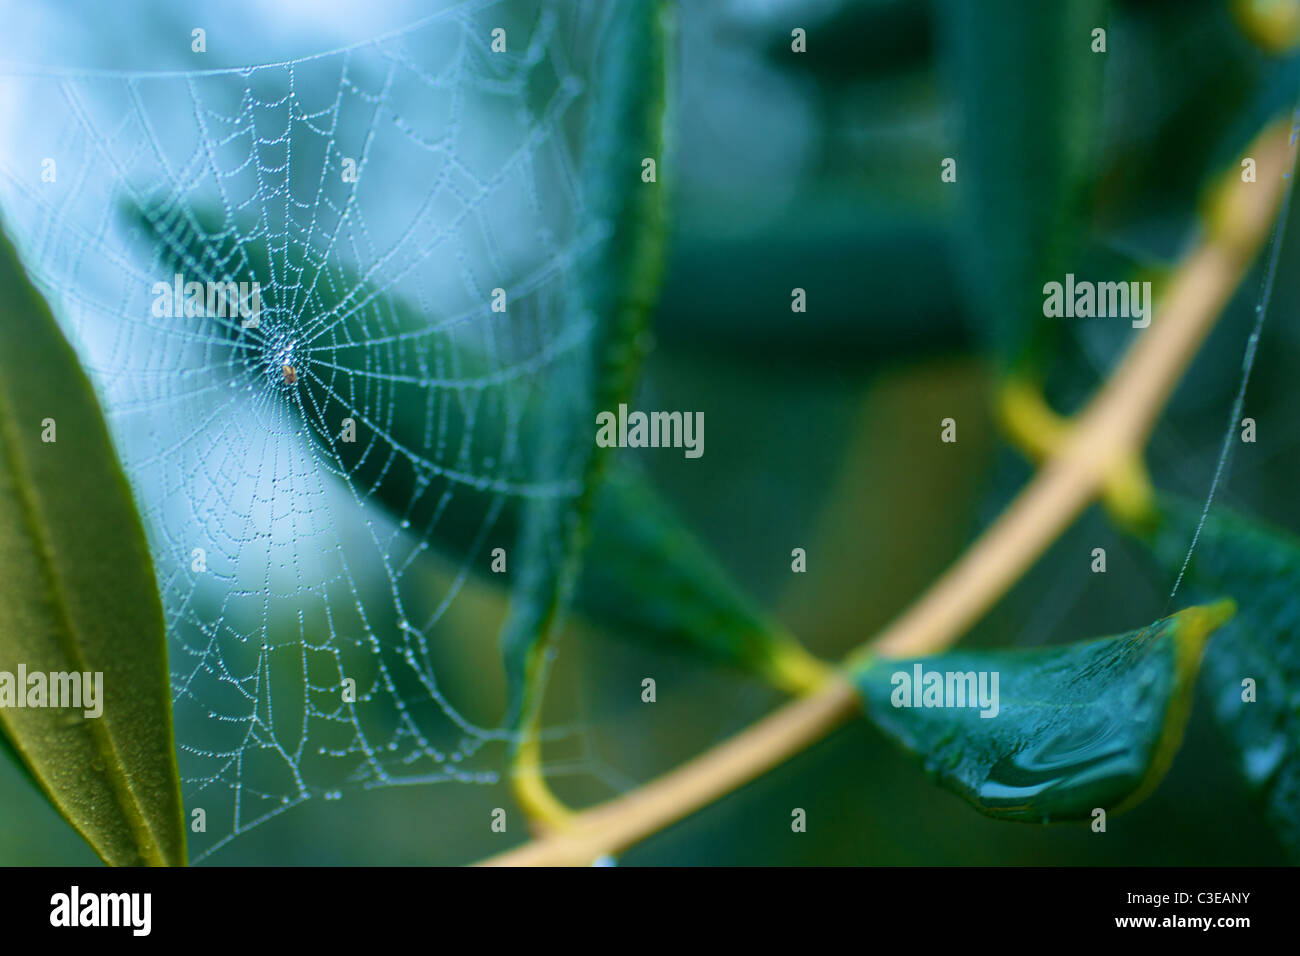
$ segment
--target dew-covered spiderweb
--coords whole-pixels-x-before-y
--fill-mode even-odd
[[[190,834],[191,859],[200,860],[248,829],[306,799],[334,799],[353,786],[496,780],[510,737],[467,689],[439,682],[441,655],[465,635],[447,622],[467,579],[513,543],[514,515],[522,501],[577,493],[577,474],[538,472],[531,409],[568,382],[592,327],[573,276],[604,232],[584,215],[580,165],[590,89],[586,72],[607,8],[537,1],[459,3],[376,37],[300,58],[241,68],[161,70],[5,69],[0,90],[15,118],[0,155],[0,205],[27,267],[50,300],[96,385],[149,534],[168,625],[177,742],[186,805],[206,813],[206,832]],[[174,275],[189,283],[259,282],[260,313],[175,314]]]

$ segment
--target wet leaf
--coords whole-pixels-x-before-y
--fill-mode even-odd
[[[1027,822],[1089,821],[1094,809],[1123,810],[1145,798],[1163,776],[1179,746],[1191,704],[1191,694],[1205,641],[1232,613],[1231,600],[1192,608],[1127,634],[1067,645],[1024,650],[959,651],[918,660],[871,660],[853,674],[871,721],[919,760],[931,776],[989,816]],[[971,705],[969,678],[984,692],[985,707]],[[939,696],[924,696],[934,680],[929,674],[940,674]],[[948,704],[922,707],[927,699]]]
[[[1200,533],[1180,591],[1193,599],[1211,593],[1233,594],[1240,612],[1217,633],[1206,654],[1204,686],[1211,699],[1215,718],[1236,750],[1238,766],[1246,782],[1262,796],[1270,820],[1292,855],[1300,858],[1300,539],[1218,507],[1211,510]],[[1156,556],[1172,576],[1180,571],[1201,514],[1201,505],[1166,495],[1161,501],[1161,521],[1154,542]]]

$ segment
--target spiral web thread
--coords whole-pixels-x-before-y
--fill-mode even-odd
[[[177,738],[186,808],[204,808],[207,832],[191,834],[191,858],[199,861],[250,828],[309,798],[337,799],[346,788],[452,781],[494,782],[509,734],[442,684],[435,673],[444,648],[466,639],[466,625],[453,604],[473,569],[487,566],[502,512],[518,500],[577,493],[577,476],[529,474],[521,433],[528,404],[565,377],[592,321],[575,299],[572,272],[601,233],[584,219],[577,164],[586,98],[582,58],[599,39],[600,6],[590,16],[545,0],[529,5],[469,1],[378,39],[309,58],[240,69],[179,72],[14,71],[0,76],[0,88],[40,111],[48,135],[10,144],[0,155],[0,204],[28,269],[50,299],[97,386],[149,535],[167,620]],[[220,282],[253,275],[260,283],[261,311],[255,328],[241,316],[156,315],[157,283],[171,284],[175,270],[187,281]],[[429,553],[453,522],[464,541],[459,559],[439,564]],[[411,483],[407,506],[380,505],[377,489],[400,473]],[[339,409],[366,435],[359,450],[344,448]],[[496,27],[507,29],[507,53],[490,48]],[[507,311],[492,311],[493,289],[506,292]],[[41,178],[46,157],[56,160],[54,182]],[[346,679],[355,681],[355,702],[341,693]]]

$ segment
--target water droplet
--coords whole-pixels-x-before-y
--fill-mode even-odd
[[[1132,747],[1132,739],[1118,723],[1102,717],[1092,723],[1064,730],[1051,736],[1036,746],[1029,746],[999,760],[990,770],[977,792],[981,803],[991,809],[1006,809],[1014,814],[1016,809],[1034,803],[1036,812],[1047,816],[1051,809],[1053,790],[1068,794],[1082,788],[1093,791],[1123,784],[1126,779],[1136,783],[1145,770],[1142,755]]]

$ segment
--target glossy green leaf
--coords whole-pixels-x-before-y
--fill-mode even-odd
[[[1067,645],[1021,650],[959,651],[918,660],[870,660],[853,673],[870,720],[920,761],[937,782],[961,796],[981,812],[994,817],[1031,822],[1090,820],[1094,809],[1123,810],[1141,800],[1161,780],[1181,742],[1201,653],[1209,635],[1233,614],[1231,600],[1192,608],[1127,634]],[[987,707],[971,706],[964,680],[948,675],[970,675],[983,682]]]
[[[1228,593],[1237,600],[1240,610],[1212,641],[1204,661],[1205,687],[1210,696],[1215,717],[1235,749],[1242,777],[1262,795],[1270,820],[1293,855],[1300,857],[1300,539],[1217,507],[1207,515],[1179,590],[1193,599],[1212,593]],[[1161,499],[1161,519],[1154,543],[1156,555],[1172,577],[1180,572],[1201,515],[1201,505],[1173,497]],[[1253,682],[1253,701],[1248,698],[1246,680]]]
[[[1072,264],[1076,244],[1083,239],[1085,189],[1092,175],[1093,156],[1100,120],[1102,81],[1108,54],[1092,52],[1092,30],[1107,27],[1106,1],[1024,3],[1017,0],[948,0],[938,5],[943,41],[941,52],[961,125],[956,140],[944,154],[957,160],[957,181],[941,187],[955,191],[961,211],[960,266],[993,345],[1005,360],[1032,361],[1054,326],[1042,313],[1044,282],[1061,280]]]
[[[6,599],[0,603],[0,671],[13,676],[11,701],[0,685],[0,722],[10,742],[56,808],[109,864],[184,864],[185,836],[173,734],[163,614],[144,533],[90,384],[42,298],[28,280],[9,241],[0,236],[0,576],[6,583]],[[19,692],[35,703],[27,687],[17,687],[20,668],[28,674],[102,674],[101,716],[86,716],[87,707],[15,706]]]

